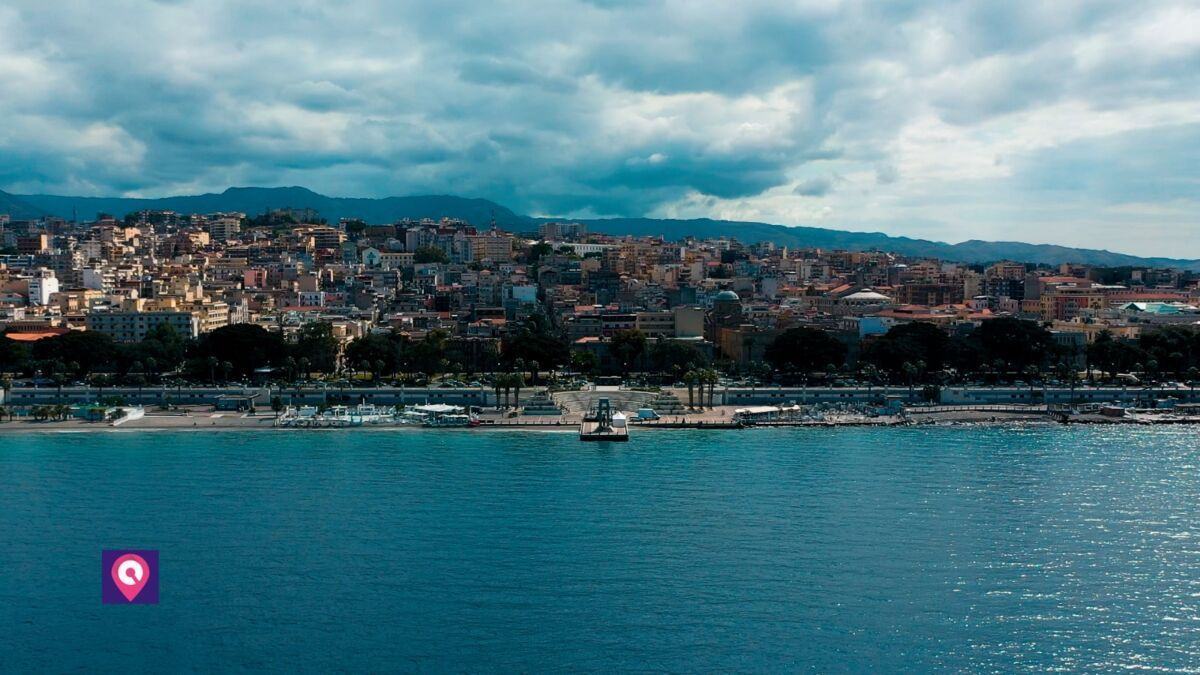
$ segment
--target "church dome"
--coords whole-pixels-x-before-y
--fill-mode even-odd
[[[876,292],[868,288],[849,295],[844,297],[843,300],[852,302],[881,303],[891,302],[891,298],[882,294]]]

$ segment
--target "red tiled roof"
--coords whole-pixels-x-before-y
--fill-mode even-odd
[[[4,335],[9,339],[19,342],[35,342],[43,339],[55,337],[69,332],[69,329],[49,329],[49,330],[33,332],[9,332]]]

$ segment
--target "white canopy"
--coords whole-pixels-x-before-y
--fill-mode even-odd
[[[462,407],[445,404],[429,404],[416,406],[413,408],[418,412],[430,414],[445,414],[457,412],[461,412],[463,409]]]

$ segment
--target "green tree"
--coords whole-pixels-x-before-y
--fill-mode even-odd
[[[570,357],[570,351],[566,340],[550,326],[548,321],[541,314],[533,314],[518,327],[507,334],[501,341],[501,356],[504,363],[510,365],[521,359],[528,362],[537,360],[545,369],[555,370],[567,363]]]
[[[289,354],[296,359],[303,357],[309,359],[310,367],[320,372],[331,374],[336,371],[337,361],[339,350],[339,344],[333,333],[332,323],[324,322],[314,322],[302,326],[297,334],[295,343],[290,346]]]
[[[900,372],[902,372],[907,382],[909,391],[909,399],[911,400],[916,379],[919,373],[918,367],[912,361],[906,361],[901,364]]]
[[[1023,369],[1023,373],[1030,388],[1030,402],[1033,403],[1035,392],[1035,386],[1041,374],[1040,368],[1036,365],[1030,364]]]
[[[570,360],[571,368],[576,371],[586,376],[592,374],[595,370],[598,364],[597,358],[594,352],[583,350],[575,350],[571,352]]]
[[[867,345],[863,351],[862,359],[883,370],[895,373],[901,372],[904,362],[924,361],[931,370],[940,371],[945,367],[946,357],[950,352],[951,339],[947,333],[933,324],[922,322],[911,322],[892,327],[888,332]]]
[[[649,348],[647,354],[650,367],[659,374],[672,373],[677,369],[683,371],[707,365],[707,360],[701,352],[692,345],[673,340],[666,340],[660,339],[654,341]]]
[[[349,343],[346,349],[346,355],[347,361],[354,364],[373,363],[382,363],[381,372],[395,372],[399,367],[399,357],[398,343],[384,334],[369,333]]]
[[[110,336],[96,331],[71,331],[64,334],[39,340],[33,344],[33,359],[41,361],[74,362],[79,364],[79,369],[85,372],[109,371],[116,370],[119,352],[118,348]]]
[[[7,338],[4,333],[0,333],[0,372],[22,373],[31,370],[33,361],[32,350],[28,344],[20,342]]]
[[[526,260],[530,264],[535,264],[539,263],[541,258],[549,255],[553,253],[553,249],[551,245],[545,242],[538,242],[530,247]]]
[[[428,376],[433,376],[439,369],[444,368],[443,363],[447,362],[446,353],[449,334],[443,330],[432,330],[422,340],[408,344],[403,348],[409,361],[415,365],[417,370]]]
[[[715,407],[715,387],[720,378],[718,372],[713,369],[704,369],[700,371],[701,375],[700,381],[702,385],[708,385],[708,404],[709,408]]]
[[[414,262],[419,264],[436,263],[446,264],[450,262],[448,255],[441,248],[433,247],[419,247],[414,252]]]
[[[845,362],[846,346],[827,332],[811,327],[802,326],[786,330],[774,339],[767,347],[764,354],[765,358],[772,366],[781,371],[791,373],[811,373],[821,370],[831,364],[837,368]]]
[[[193,360],[208,365],[210,377],[214,376],[217,370],[224,371],[225,376],[249,377],[257,368],[281,365],[288,354],[287,345],[281,335],[252,324],[234,324],[222,327],[200,337],[193,351]],[[215,363],[207,359],[216,359]]]
[[[1030,365],[1043,367],[1057,360],[1057,351],[1052,334],[1037,322],[1007,317],[1001,317],[984,321],[971,335],[971,339],[977,340],[985,359],[1002,360],[1009,370],[1020,372]]]
[[[689,370],[684,374],[683,378],[688,390],[688,406],[689,410],[695,409],[695,404],[694,389],[699,380],[699,376],[697,370]]]
[[[627,375],[630,369],[641,357],[645,351],[647,342],[644,334],[638,329],[616,331],[612,337],[609,346],[610,350],[614,357],[621,365],[621,371],[623,376]]]
[[[149,359],[153,358],[163,369],[168,371],[177,369],[183,361],[191,340],[180,334],[171,324],[163,322],[151,329],[142,341],[133,347],[133,358]]]
[[[1139,347],[1151,358],[1155,359],[1160,365],[1161,370],[1181,376],[1191,367],[1200,365],[1200,330],[1188,325],[1169,325],[1145,332],[1139,338]]]

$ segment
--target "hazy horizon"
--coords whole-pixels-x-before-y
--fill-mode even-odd
[[[441,194],[490,199],[521,214],[572,217],[703,217],[884,233],[939,241],[1018,241],[1112,250],[1139,255],[1200,259],[1200,10],[1194,2],[944,2],[760,1],[724,6],[669,1],[638,3],[621,0],[511,5],[478,2],[232,5],[182,1],[120,0],[101,11],[19,0],[0,9],[0,84],[10,94],[0,101],[0,189],[17,194],[148,197],[221,192],[229,186],[299,185],[328,196],[371,197]]]

